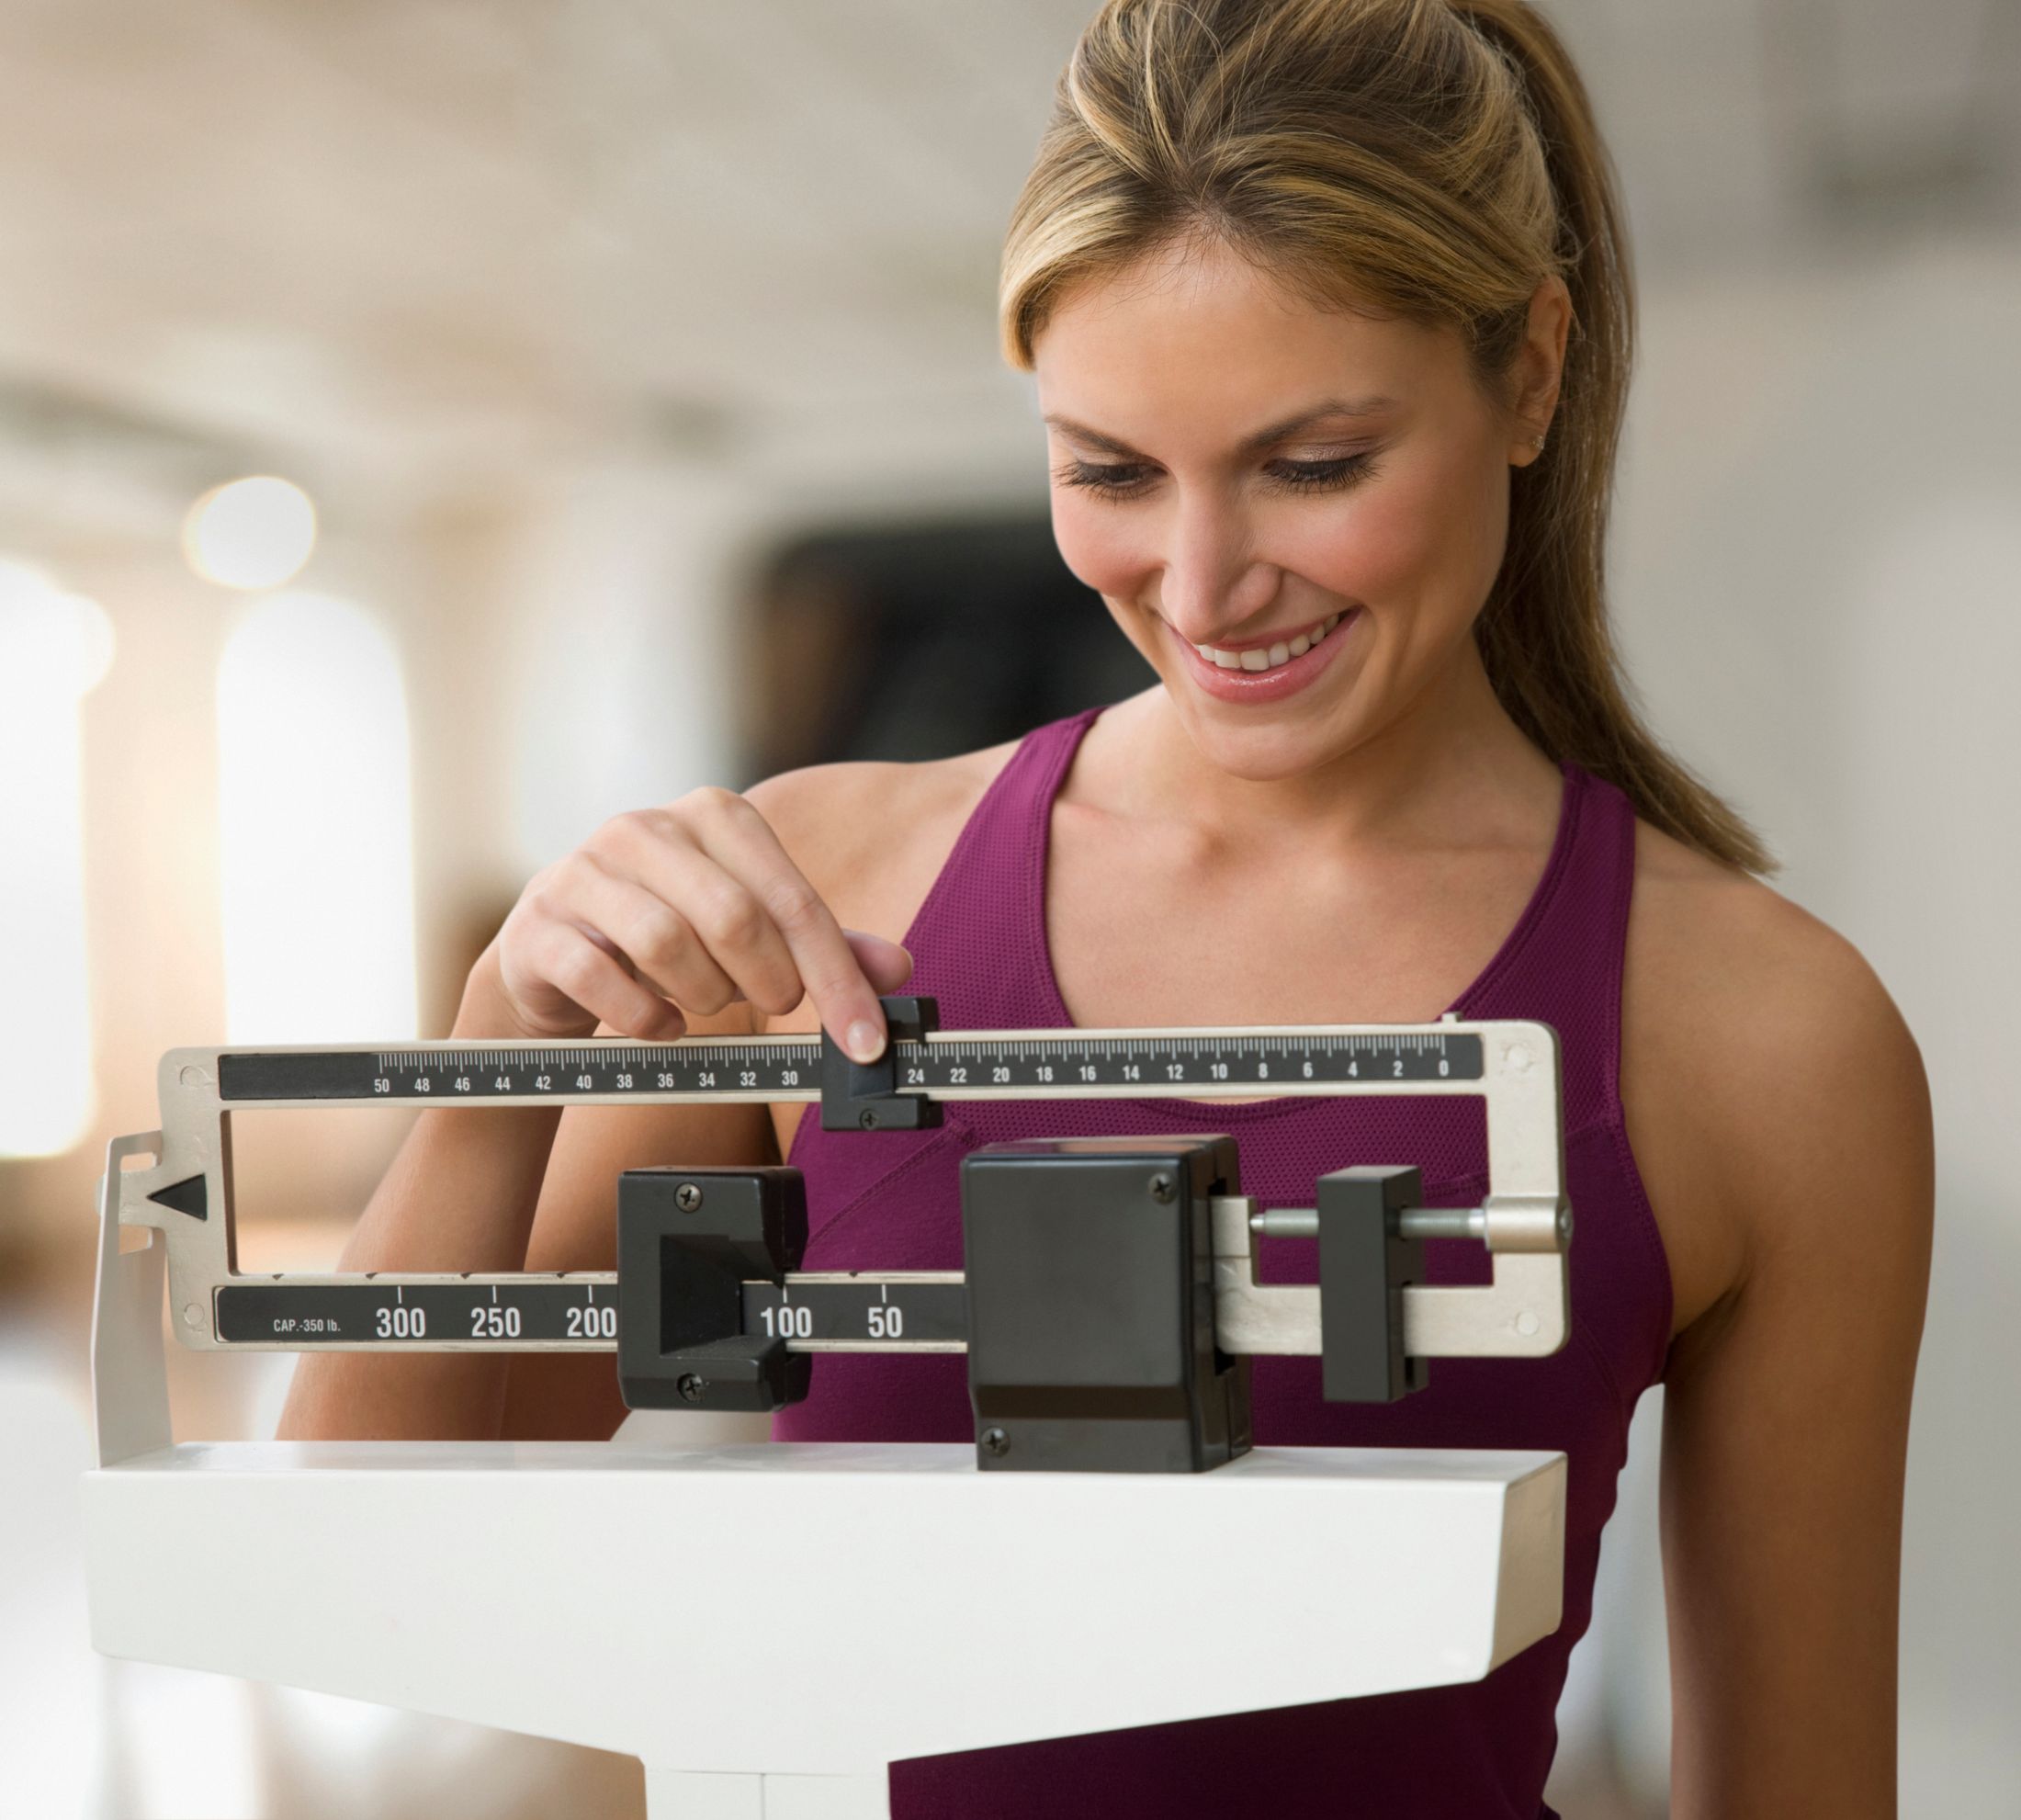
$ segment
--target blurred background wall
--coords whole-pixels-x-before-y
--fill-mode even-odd
[[[310,6],[301,0],[0,0],[0,1810],[43,1815],[634,1813],[640,1781],[629,1761],[251,1684],[98,1661],[85,1647],[73,1475],[85,1464],[91,1191],[108,1136],[153,1125],[152,1065],[174,1044],[441,1034],[468,967],[527,876],[615,810],[830,756],[917,757],[988,744],[1149,679],[1050,549],[1040,435],[1026,383],[997,360],[991,304],[999,235],[1088,0],[762,0],[683,8],[625,0]],[[1762,824],[1787,863],[1779,885],[1862,946],[1919,1033],[1937,1100],[1942,1215],[1912,1448],[1902,1630],[1903,1813],[2011,1815],[2021,1786],[2021,1591],[2005,1539],[2021,1485],[2012,1026],[2021,1003],[2011,906],[2021,892],[2021,11],[1997,0],[1556,0],[1620,164],[1640,263],[1644,333],[1615,532],[1615,604],[1655,725]],[[1567,1687],[1553,1795],[1572,1816],[1660,1814],[1668,1716],[1654,1505],[1659,1395],[1650,1396],[1603,1562],[1600,1611]],[[257,1257],[326,1259],[398,1135],[397,1114],[251,1120],[239,1174]],[[171,1354],[182,1436],[269,1433],[287,1363]],[[230,494],[191,517],[212,488],[261,474],[299,488]]]

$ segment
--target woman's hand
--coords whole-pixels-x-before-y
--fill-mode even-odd
[[[810,993],[821,1022],[859,1061],[876,1057],[887,1034],[877,997],[898,989],[910,975],[913,959],[900,944],[841,928],[749,800],[725,788],[704,786],[664,807],[626,812],[607,820],[583,844],[532,878],[472,974],[488,974],[486,999],[517,1035],[548,1039],[588,1035],[598,1026],[644,1040],[668,1040],[684,1034],[687,1012],[711,1016],[740,999],[773,1016],[792,1012]]]

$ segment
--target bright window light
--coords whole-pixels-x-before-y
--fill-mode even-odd
[[[229,482],[204,494],[191,509],[184,528],[184,552],[193,570],[203,578],[235,589],[256,590],[282,586],[301,571],[314,548],[318,526],[313,504],[302,489],[279,477],[254,476]]]
[[[227,1042],[288,1043],[413,1039],[416,1034],[409,730],[400,661],[391,642],[366,613],[347,601],[293,592],[259,604],[231,634],[220,661],[218,691],[220,826]]]
[[[83,1140],[96,1111],[85,925],[81,700],[104,674],[111,661],[113,639],[109,620],[95,603],[63,592],[40,571],[0,560],[0,1156],[58,1155]]]

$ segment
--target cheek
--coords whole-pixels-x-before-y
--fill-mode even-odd
[[[1402,604],[1418,593],[1438,545],[1417,507],[1394,493],[1370,495],[1343,507],[1328,526],[1305,527],[1287,548],[1285,565],[1330,594],[1376,606]]]
[[[1051,517],[1056,544],[1068,569],[1085,584],[1106,596],[1127,601],[1142,593],[1144,579],[1156,563],[1141,529],[1132,526],[1130,514],[1116,510],[1105,502],[1078,496],[1069,490],[1058,490],[1054,496]]]
[[[1478,471],[1471,462],[1421,462],[1396,466],[1376,475],[1366,492],[1346,503],[1324,527],[1316,526],[1297,535],[1295,547],[1287,547],[1288,564],[1328,592],[1380,607],[1386,605],[1437,612],[1448,606],[1470,616],[1479,605],[1498,558],[1506,512],[1506,487],[1499,499],[1483,491]]]

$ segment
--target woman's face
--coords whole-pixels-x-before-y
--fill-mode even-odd
[[[1069,290],[1035,339],[1034,373],[1049,440],[1054,530],[1068,567],[1102,595],[1124,633],[1157,671],[1200,752],[1236,775],[1261,781],[1297,775],[1377,736],[1473,658],[1470,632],[1505,550],[1510,464],[1533,458],[1534,424],[1483,396],[1457,334],[1296,301],[1235,253],[1194,245],[1168,247],[1124,272]]]

